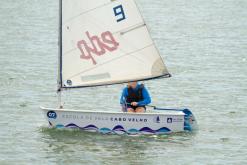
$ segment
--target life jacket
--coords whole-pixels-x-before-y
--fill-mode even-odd
[[[132,89],[131,87],[127,86],[128,90],[128,95],[126,99],[126,102],[129,103],[134,102],[138,102],[143,100],[143,95],[142,93],[144,86],[142,83],[137,90]]]

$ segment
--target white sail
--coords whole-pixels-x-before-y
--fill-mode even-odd
[[[62,88],[69,88],[102,85],[120,83],[137,80],[143,80],[155,78],[163,76],[170,76],[150,36],[144,21],[139,12],[134,0],[61,0],[61,38],[62,40],[61,45],[60,78]]]

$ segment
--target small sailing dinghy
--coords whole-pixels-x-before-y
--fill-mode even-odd
[[[59,52],[58,97],[61,98],[61,92],[65,92],[68,89],[72,89],[117,84],[133,81],[149,80],[163,77],[167,78],[171,76],[167,70],[162,59],[151,38],[145,23],[136,5],[134,0],[60,0],[60,15]],[[59,108],[47,108],[41,107],[51,127],[62,128],[78,128],[82,130],[105,133],[124,134],[165,134],[173,132],[192,131],[196,125],[195,118],[189,109],[170,109],[154,108],[154,110],[139,114],[114,111],[115,112],[103,111],[75,110]]]

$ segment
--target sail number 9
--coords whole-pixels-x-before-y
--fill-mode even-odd
[[[123,6],[121,5],[119,5],[113,8],[114,13],[117,18],[117,20],[115,21],[119,22],[126,19],[125,14],[123,8]]]

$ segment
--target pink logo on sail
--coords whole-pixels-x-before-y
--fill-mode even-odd
[[[108,31],[102,33],[100,38],[97,36],[96,35],[90,36],[89,32],[87,30],[86,34],[90,42],[88,43],[84,40],[78,41],[77,46],[81,52],[80,58],[83,59],[88,60],[92,60],[93,64],[96,65],[97,63],[94,58],[92,54],[94,54],[98,56],[100,56],[104,55],[107,51],[112,52],[118,49],[119,44],[114,38],[112,33]],[[90,45],[92,46],[89,46]]]

